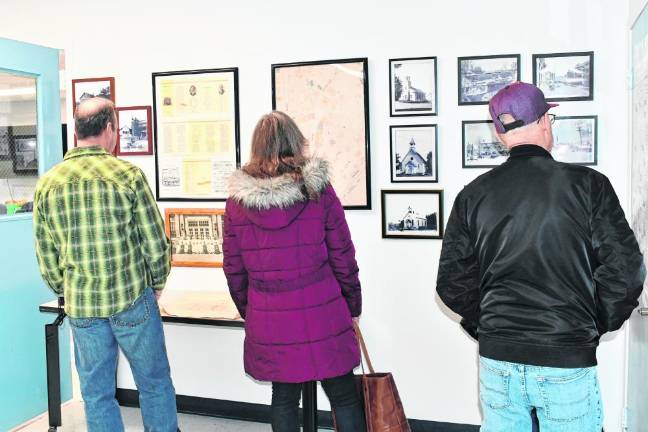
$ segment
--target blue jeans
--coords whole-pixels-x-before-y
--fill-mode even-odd
[[[542,367],[505,362],[480,357],[480,397],[484,418],[480,431],[485,432],[523,432],[532,430],[531,409],[536,408],[541,432],[601,432],[603,419],[602,406],[596,367],[574,369]]]
[[[127,309],[108,318],[70,318],[75,350],[75,359],[85,406],[88,432],[123,432],[124,428],[118,404],[115,398],[118,345],[128,359],[139,394],[140,405],[144,426],[146,432],[177,432],[177,421],[175,391],[171,380],[162,324],[159,309],[153,291],[149,288]]]

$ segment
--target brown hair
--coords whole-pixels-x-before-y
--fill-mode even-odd
[[[283,112],[273,111],[261,117],[256,126],[252,138],[252,144],[250,161],[243,167],[243,171],[252,177],[261,178],[268,178],[286,174],[292,175],[294,179],[298,181],[302,179],[302,168],[306,161],[303,151],[306,140],[293,119]]]

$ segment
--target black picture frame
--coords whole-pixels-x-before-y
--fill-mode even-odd
[[[438,124],[413,124],[411,125],[405,124],[399,125],[390,125],[390,161],[391,183],[439,183],[438,161],[439,157],[438,150]],[[395,132],[401,129],[419,129],[427,128],[426,129],[432,128],[434,131],[434,143],[433,154],[434,160],[433,164],[434,175],[430,176],[432,179],[415,179],[407,180],[407,176],[402,180],[398,180],[398,174],[396,173],[395,148],[396,143],[394,141]],[[425,177],[423,176],[411,176],[414,177]],[[419,152],[419,156],[423,156]]]
[[[466,152],[467,126],[475,124],[483,124],[494,125],[494,122],[491,120],[463,120],[462,123],[462,168],[473,169],[487,169],[496,167],[501,164],[471,165],[467,163],[466,156]],[[496,148],[495,151],[499,152],[500,149]],[[504,145],[498,141],[498,143],[502,146]]]
[[[443,239],[444,227],[443,204],[443,190],[418,190],[414,189],[406,190],[400,189],[398,190],[390,189],[381,190],[381,230],[383,239],[406,239],[410,240],[415,239]],[[437,227],[438,235],[417,235],[395,234],[389,234],[387,228],[387,195],[438,195],[438,204]]]
[[[463,94],[462,77],[462,62],[467,61],[481,60],[504,59],[508,58],[515,59],[517,63],[516,74],[516,78],[509,82],[502,84],[498,89],[491,89],[487,88],[487,92],[485,94],[495,93],[500,89],[509,84],[515,81],[521,81],[521,54],[503,54],[501,55],[469,56],[458,57],[457,67],[458,75],[458,106],[481,105],[487,105],[490,100],[470,101],[462,101]]]
[[[15,175],[20,176],[31,176],[38,175],[39,159],[39,144],[35,125],[33,126],[9,126],[9,150],[12,163],[12,169]],[[36,163],[36,167],[23,167],[21,163],[23,156],[21,153],[29,153],[18,146],[25,140],[34,141],[35,146],[33,152],[34,155],[33,159]]]
[[[552,155],[557,161],[580,165],[587,166],[594,166],[598,164],[598,115],[583,115],[579,116],[556,116],[554,126],[553,124],[554,143],[554,147],[552,151]],[[563,160],[556,153],[558,146],[556,143],[557,138],[559,138],[557,132],[558,122],[565,120],[580,120],[578,119],[587,120],[593,120],[593,129],[592,133],[593,143],[592,145],[593,161],[577,161]]]
[[[159,148],[158,111],[156,93],[156,79],[163,77],[216,73],[233,73],[234,103],[234,130],[235,152],[235,165],[237,170],[241,167],[240,129],[239,94],[239,86],[238,67],[229,67],[227,68],[217,68],[190,70],[158,72],[152,73],[152,79],[153,111],[152,120],[155,164],[156,190],[156,201],[163,202],[223,202],[227,200],[227,197],[218,198],[214,197],[205,198],[167,197],[160,197],[160,185]]]
[[[438,116],[438,60],[436,56],[430,56],[426,57],[393,58],[389,60],[389,90],[390,112],[390,117],[434,116]],[[400,110],[394,107],[394,91],[393,87],[394,79],[394,71],[393,64],[399,62],[403,63],[410,61],[422,61],[424,60],[432,60],[434,63],[433,70],[434,78],[433,82],[434,88],[434,107],[430,110],[423,108],[402,109],[400,113],[396,113]]]
[[[271,64],[271,71],[272,109],[277,110],[277,92],[276,77],[278,69],[328,65],[355,63],[361,63],[363,72],[363,89],[364,119],[362,119],[364,130],[364,143],[362,143],[365,156],[363,167],[365,174],[365,202],[359,205],[353,204],[348,204],[344,202],[344,197],[340,196],[344,209],[349,210],[372,210],[371,182],[370,131],[369,98],[369,81],[368,58],[362,57],[360,58],[353,58],[296,62]],[[333,179],[333,186],[335,186],[335,179]],[[287,112],[288,115],[294,115],[290,112]],[[338,189],[338,193],[342,192]]]
[[[594,51],[585,51],[583,52],[568,52],[556,53],[534,54],[532,56],[533,84],[541,88],[545,94],[545,99],[550,102],[569,101],[594,101]],[[546,58],[564,58],[567,57],[589,57],[588,96],[582,96],[560,97],[554,97],[539,85],[538,68],[538,60]]]

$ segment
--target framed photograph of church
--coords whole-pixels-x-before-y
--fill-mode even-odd
[[[390,91],[390,116],[394,117],[401,116],[432,116],[437,115],[437,57],[419,57],[417,58],[408,58],[390,59],[389,63]]]
[[[223,209],[168,208],[166,208],[165,213],[165,227],[167,236],[171,242],[171,265],[183,267],[223,267],[223,222],[225,213]]]
[[[492,168],[501,164],[507,160],[508,156],[508,152],[506,148],[499,140],[496,134],[494,123],[490,120],[479,120],[475,121],[462,121],[462,136],[463,168]]]
[[[443,190],[381,190],[382,223],[382,238],[411,239],[443,239]]]
[[[417,125],[396,125],[390,126],[391,183],[438,183],[438,156],[437,125],[431,124],[419,124]]]

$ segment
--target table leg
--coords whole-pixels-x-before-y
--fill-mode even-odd
[[[316,394],[317,383],[313,381],[303,384],[302,396],[303,414],[303,432],[317,432],[317,392]]]

